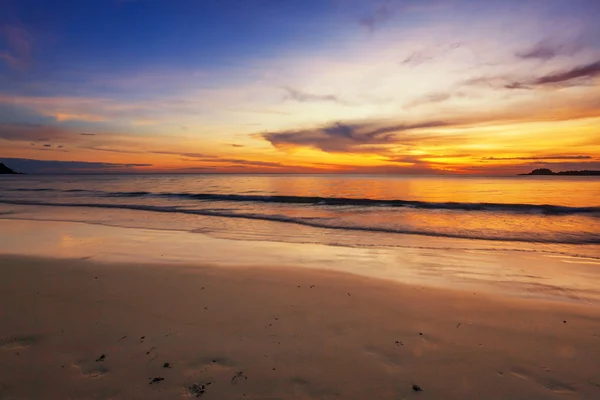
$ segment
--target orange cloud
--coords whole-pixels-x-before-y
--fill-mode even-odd
[[[56,120],[60,122],[73,120],[77,120],[94,122],[105,121],[105,118],[96,115],[86,114],[78,114],[62,113],[58,113],[53,115]]]

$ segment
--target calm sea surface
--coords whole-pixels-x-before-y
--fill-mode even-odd
[[[600,258],[600,179],[592,177],[516,177],[511,178],[319,175],[111,175],[30,176],[0,176],[0,212],[2,218],[45,219],[86,222],[117,226],[198,232],[234,239],[323,243],[350,246],[401,246],[420,238],[452,238],[455,246],[466,243],[506,249],[558,252]]]

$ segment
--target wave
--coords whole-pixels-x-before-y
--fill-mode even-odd
[[[112,209],[121,209],[165,213],[172,213],[218,217],[258,220],[294,224],[316,228],[398,234],[404,234],[477,240],[536,243],[563,244],[600,244],[600,235],[584,235],[576,237],[569,235],[565,238],[547,237],[533,237],[529,234],[518,235],[518,232],[512,236],[505,236],[499,237],[480,232],[476,236],[465,233],[452,233],[420,230],[407,228],[396,228],[350,225],[346,225],[340,220],[316,218],[306,218],[264,214],[248,213],[242,213],[212,210],[193,210],[185,209],[175,206],[164,206],[121,204],[83,203],[59,203],[19,200],[8,200],[0,199],[0,203],[19,205],[66,207],[82,207]]]
[[[7,190],[20,191],[49,191],[70,193],[83,192],[101,197],[124,197],[131,198],[151,197],[170,198],[205,201],[249,202],[262,203],[296,204],[322,206],[349,206],[372,207],[398,207],[439,210],[478,211],[555,215],[580,214],[600,214],[600,206],[586,206],[580,207],[548,204],[496,203],[433,202],[393,199],[388,200],[380,199],[332,197],[296,196],[276,195],[272,196],[206,193],[178,193],[162,192],[158,193],[145,191],[119,192],[109,192],[75,189],[64,190],[54,189],[35,189],[20,188]]]

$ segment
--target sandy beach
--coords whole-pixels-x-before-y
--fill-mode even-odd
[[[0,400],[600,400],[600,0],[270,0],[0,0]]]
[[[177,264],[125,264],[78,260],[1,256],[0,302],[4,305],[0,314],[0,399],[154,399],[181,398],[234,399],[548,399],[571,398],[592,399],[600,398],[600,308],[596,305],[501,297],[485,294],[408,285],[337,272],[295,268],[225,267]]]

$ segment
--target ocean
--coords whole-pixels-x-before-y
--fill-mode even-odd
[[[0,211],[2,218],[39,219],[62,221],[74,221],[113,226],[196,232],[236,240],[278,241],[349,246],[428,246],[427,238],[448,238],[443,246],[509,249],[517,251],[536,251],[600,258],[600,179],[592,177],[489,177],[357,175],[22,175],[0,177]]]

